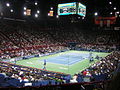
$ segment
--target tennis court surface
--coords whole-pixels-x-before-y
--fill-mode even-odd
[[[57,54],[55,56],[47,58],[46,61],[47,62],[59,64],[67,65],[71,65],[79,62],[83,60],[88,58],[89,57],[89,53],[81,53],[77,51],[68,51],[70,52],[65,52]],[[45,59],[41,59],[39,60],[43,60]]]
[[[72,51],[61,52],[53,55],[38,57],[39,58],[34,57],[36,58],[32,58],[24,60],[17,61],[16,65],[17,64],[27,66],[38,68],[43,69],[44,64],[44,60],[46,60],[46,69],[52,71],[61,72],[65,73],[74,74],[83,70],[87,68],[93,64],[99,61],[100,60],[94,59],[94,61],[90,63],[89,61],[89,57],[90,53],[89,51],[78,51],[70,50]],[[100,57],[104,57],[108,55],[109,54],[111,53],[92,52],[92,57],[94,57],[94,58],[98,55]]]

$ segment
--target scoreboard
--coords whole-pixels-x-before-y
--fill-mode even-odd
[[[71,2],[73,3],[67,3],[59,4],[58,7],[58,15],[65,15],[76,14],[76,2]]]
[[[85,18],[86,12],[86,6],[80,3],[78,3],[78,10],[77,14],[81,16],[84,16]]]
[[[69,3],[66,3],[58,4],[58,15],[66,15],[77,14],[81,16],[84,16],[85,18],[86,12],[86,6],[78,2],[73,2]]]

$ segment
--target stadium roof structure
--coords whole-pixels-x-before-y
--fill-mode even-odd
[[[80,0],[82,1],[78,0],[0,0],[0,17],[14,18],[27,19],[25,18],[30,19],[36,19],[36,18],[40,20],[44,19],[48,19],[48,13],[51,9],[51,7],[54,12],[54,16],[52,16],[56,18],[57,12],[57,7],[59,3],[77,2],[80,2],[85,5],[86,5],[87,9],[87,13],[86,18],[92,18],[96,16],[93,14],[97,13],[98,16],[102,16],[106,17],[118,15],[120,18],[120,1],[118,0]],[[27,14],[24,12],[26,9],[30,9],[31,13],[29,14],[32,14],[28,17],[24,16]]]

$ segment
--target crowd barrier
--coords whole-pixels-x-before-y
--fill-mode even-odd
[[[66,49],[64,50],[58,51],[50,53],[42,54],[28,55],[29,56],[18,57],[10,59],[3,60],[1,61],[8,62],[15,62],[20,60],[33,58],[36,57],[41,57],[46,56],[53,55],[57,53],[68,51],[70,50]],[[103,50],[89,49],[81,48],[77,48],[74,50],[83,51],[87,51],[98,52],[102,52],[109,53],[113,51],[111,50]]]
[[[111,50],[104,50],[92,49],[80,48],[76,48],[76,50],[81,51],[86,51],[99,52],[104,52],[109,53],[113,51]]]
[[[107,86],[112,81],[100,81],[88,82],[76,83],[62,84],[63,83],[59,84],[55,84],[55,82],[50,80],[51,81],[48,81],[40,83],[34,84],[31,86],[31,84],[25,84],[28,86],[18,87],[15,86],[15,85],[8,87],[1,87],[0,89],[15,90],[13,89],[17,90],[15,89],[29,90],[37,90],[35,89],[42,90],[70,90],[68,89],[77,90],[99,90],[97,89],[102,90],[106,90]],[[20,85],[22,86],[22,84]],[[49,83],[50,82],[52,83]],[[44,85],[41,85],[42,84]]]
[[[50,53],[42,54],[29,55],[27,56],[17,57],[15,58],[2,60],[2,61],[7,62],[15,62],[20,60],[33,58],[36,57],[40,57],[52,55],[62,52],[69,51],[66,49],[64,50],[58,51]]]

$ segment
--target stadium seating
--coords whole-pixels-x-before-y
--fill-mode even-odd
[[[96,51],[101,52],[111,52],[112,50],[112,53],[95,64],[78,74],[75,74],[75,77],[76,81],[74,81],[80,83],[82,82],[103,81],[111,79],[112,75],[113,75],[115,70],[117,69],[120,58],[120,53],[117,48],[116,46],[119,45],[119,40],[120,38],[119,33],[112,31],[107,31],[101,32],[103,31],[93,32],[91,34],[89,30],[86,34],[86,31],[81,31],[81,32],[78,30],[74,31],[68,30],[70,31],[58,30],[48,30],[44,31],[40,29],[41,30],[35,30],[33,27],[35,26],[29,27],[27,26],[29,25],[20,24],[21,26],[17,25],[17,27],[13,27],[16,25],[9,24],[5,24],[5,23],[0,25],[0,27],[5,27],[1,29],[0,30],[0,87],[20,87],[27,86],[27,83],[30,83],[30,86],[36,86],[55,85],[59,85],[62,83],[70,83],[72,78],[71,75],[66,74],[62,73],[58,73],[50,71],[43,70],[19,65],[7,63],[2,61],[17,57],[22,57],[26,58],[26,56],[37,55],[53,53],[67,49],[69,49],[69,47],[67,47],[68,43],[69,42],[73,42],[77,43],[77,48],[80,50]]]

